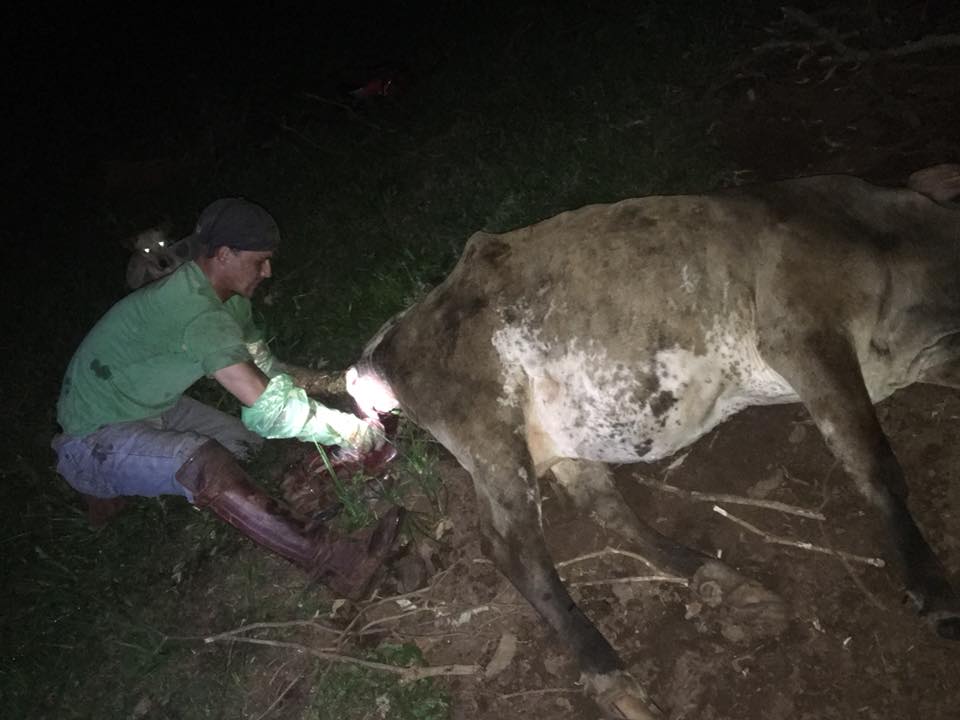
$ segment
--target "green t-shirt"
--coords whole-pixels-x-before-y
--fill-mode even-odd
[[[105,425],[157,416],[174,405],[186,389],[200,378],[228,366],[251,359],[245,344],[260,339],[260,332],[253,323],[250,300],[236,294],[224,303],[218,298],[206,276],[195,262],[188,262],[168,276],[132,293],[117,303],[105,314],[84,339],[67,368],[57,408],[58,421],[66,434],[83,436]]]

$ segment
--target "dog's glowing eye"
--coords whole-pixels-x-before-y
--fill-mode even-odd
[[[150,249],[148,248],[144,248],[143,251],[145,254],[149,254],[150,253]]]
[[[165,242],[163,241],[159,241],[158,243],[159,247],[165,247]]]

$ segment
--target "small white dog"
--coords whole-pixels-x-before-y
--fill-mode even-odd
[[[126,282],[129,288],[133,290],[171,273],[184,263],[194,258],[199,250],[193,237],[189,236],[176,241],[172,240],[164,227],[156,227],[142,232],[128,241],[133,253],[127,265]]]

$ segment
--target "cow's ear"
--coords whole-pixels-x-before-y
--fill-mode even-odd
[[[910,175],[908,182],[909,188],[926,196],[941,204],[953,204],[960,196],[960,164],[941,164],[917,171]]]

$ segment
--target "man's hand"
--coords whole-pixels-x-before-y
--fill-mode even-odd
[[[214,376],[246,405],[241,414],[245,427],[265,438],[278,438],[295,437],[306,442],[317,442],[324,445],[336,444],[364,455],[377,449],[386,441],[384,430],[379,421],[362,419],[353,414],[330,408],[308,397],[305,391],[294,384],[291,376],[282,373],[269,381],[251,365],[237,364],[218,372]]]
[[[353,451],[355,451],[362,456],[380,449],[387,440],[383,426],[376,420],[364,420],[356,417],[357,423],[355,429],[351,432],[341,435]]]

